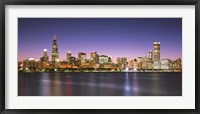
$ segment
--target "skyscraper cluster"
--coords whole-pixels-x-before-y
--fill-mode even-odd
[[[18,63],[19,71],[51,71],[51,70],[55,71],[59,70],[61,71],[72,70],[81,71],[88,70],[92,71],[103,70],[118,71],[122,71],[127,68],[131,71],[182,71],[182,63],[180,58],[176,59],[178,60],[173,61],[169,59],[160,59],[160,42],[154,42],[153,49],[154,47],[153,52],[151,49],[147,54],[147,56],[135,58],[135,59],[128,61],[129,60],[125,57],[118,57],[116,61],[116,63],[114,63],[111,56],[104,55],[100,55],[95,51],[90,53],[90,57],[88,60],[85,52],[79,52],[78,54],[78,58],[72,56],[72,52],[67,50],[66,54],[66,58],[64,61],[60,61],[59,58],[58,43],[57,45],[56,35],[54,35],[53,40],[51,58],[52,59],[50,62],[47,49],[44,49],[43,56],[39,59],[41,60],[36,60],[33,58],[28,59]]]

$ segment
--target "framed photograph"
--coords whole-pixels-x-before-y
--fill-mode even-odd
[[[11,0],[7,1],[1,1],[1,57],[1,102],[1,112],[11,114],[32,113],[36,112],[40,114],[49,113],[118,113],[142,114],[147,113],[153,114],[156,113],[172,114],[188,114],[199,113],[199,53],[199,34],[200,4],[199,0],[194,1],[188,0],[163,0],[165,1],[154,0],[150,1],[146,0],[120,1],[80,0],[70,1],[72,0],[59,1],[54,0],[44,1],[46,0],[36,1]]]

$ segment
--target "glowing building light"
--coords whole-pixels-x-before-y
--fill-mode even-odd
[[[34,60],[34,58],[29,58],[29,60]]]
[[[59,62],[59,59],[57,57],[56,62]]]
[[[160,42],[154,42],[154,44],[160,44]]]
[[[129,71],[129,68],[127,66],[126,71]]]

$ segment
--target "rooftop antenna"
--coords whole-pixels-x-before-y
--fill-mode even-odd
[[[54,33],[54,37],[53,40],[56,40],[56,35]]]

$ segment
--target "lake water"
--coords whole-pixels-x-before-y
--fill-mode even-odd
[[[105,73],[101,73],[93,72],[95,73],[80,72],[68,73],[64,72],[60,73],[59,72],[51,73],[31,72],[33,73],[23,72],[19,72],[18,79],[18,95],[21,96],[182,96],[182,73],[162,72],[131,72],[125,73],[127,72]]]

